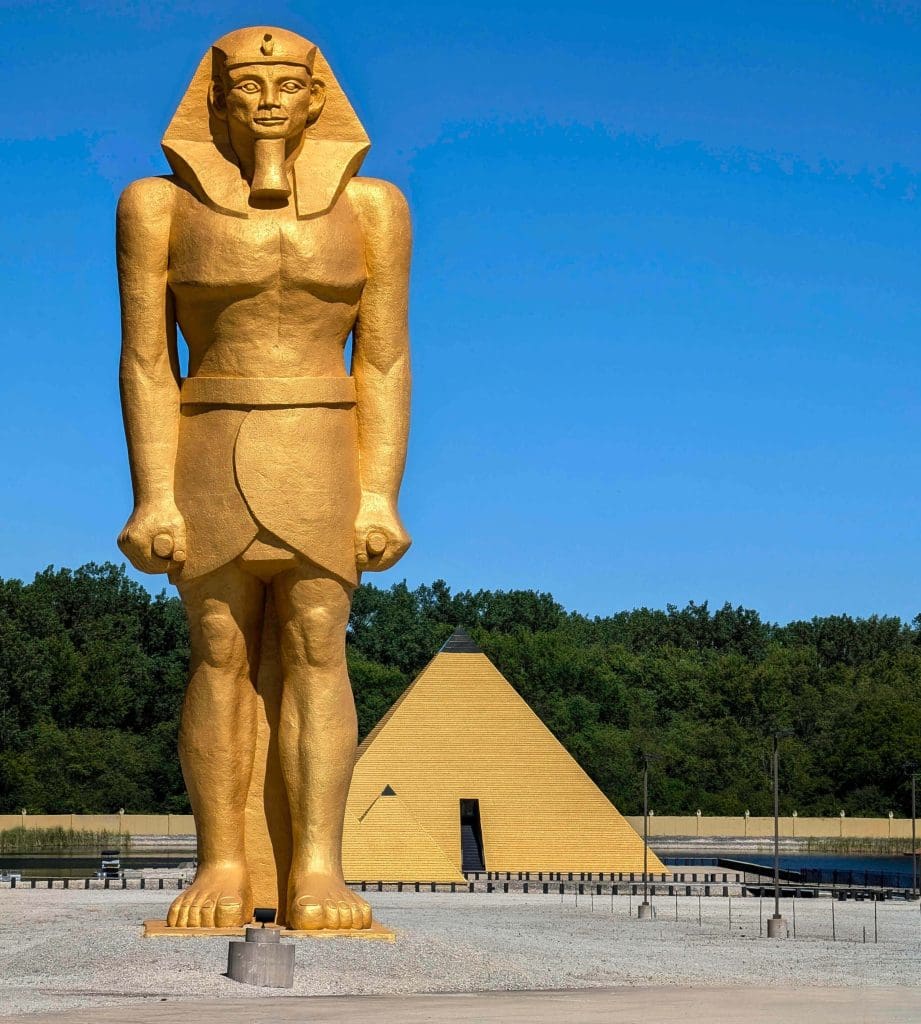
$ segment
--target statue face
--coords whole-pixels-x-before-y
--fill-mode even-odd
[[[235,67],[224,72],[221,83],[215,82],[212,87],[212,104],[217,115],[229,122],[231,129],[243,129],[255,139],[298,139],[323,106],[323,82],[313,78],[306,68],[289,64],[254,64]]]

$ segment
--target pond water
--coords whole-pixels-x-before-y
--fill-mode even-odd
[[[53,854],[22,854],[0,853],[0,873],[13,872],[21,874],[23,878],[79,878],[94,877],[102,862],[101,850],[82,850],[73,851],[60,851]],[[195,850],[186,849],[147,850],[136,853],[122,853],[118,855],[123,869],[138,870],[176,869],[195,860]]]
[[[801,872],[803,882],[906,887],[912,886],[912,858],[908,855],[879,855],[816,853],[780,853],[779,865],[782,870]],[[681,863],[716,867],[719,858],[759,865],[769,868],[773,868],[773,855],[769,852],[752,852],[731,849],[702,856],[699,852],[669,849],[667,853],[660,854],[660,858],[667,866]]]

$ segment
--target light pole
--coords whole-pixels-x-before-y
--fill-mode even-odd
[[[786,930],[785,923],[780,912],[780,879],[779,856],[779,740],[793,734],[789,731],[778,731],[773,734],[772,743],[773,808],[774,814],[774,851],[773,862],[774,884],[774,916],[768,920],[767,938],[785,938]]]
[[[912,873],[912,884],[911,899],[919,898],[919,876],[918,854],[916,834],[916,789],[919,766],[917,761],[911,760],[904,765],[904,770],[911,778],[911,851]]]
[[[648,782],[650,761],[654,760],[654,755],[644,752],[643,787],[643,817],[644,821],[643,836],[643,900],[638,909],[638,919],[643,920],[652,920],[651,906],[648,899],[648,839],[649,827]]]

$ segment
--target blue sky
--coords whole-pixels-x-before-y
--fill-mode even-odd
[[[412,305],[415,387],[413,432],[401,510],[416,543],[399,567],[371,582],[447,580],[454,588],[531,587],[550,591],[568,607],[593,613],[698,600],[741,602],[776,620],[836,612],[916,614],[921,608],[921,474],[919,388],[921,168],[921,4],[907,2],[687,3],[413,3],[287,4],[197,3],[191,14],[174,4],[2,4],[0,17],[12,101],[0,125],[0,166],[7,206],[2,222],[3,383],[0,575],[29,577],[39,568],[121,558],[113,541],[132,503],[117,398],[118,314],[112,238],[116,195],[133,178],[167,171],[158,140],[203,50],[222,33],[255,22],[298,30],[321,45],[374,141],[363,172],[394,180],[410,197],[416,232]]]

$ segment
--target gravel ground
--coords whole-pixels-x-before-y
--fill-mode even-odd
[[[899,987],[921,985],[921,915],[918,903],[877,903],[879,943],[874,943],[874,903],[834,903],[836,942],[832,942],[831,899],[796,900],[796,941],[759,940],[759,899],[687,898],[672,899],[656,899],[657,920],[643,923],[630,916],[637,902],[624,897],[595,899],[537,895],[386,893],[371,896],[378,918],[399,931],[396,944],[350,940],[303,940],[298,943],[294,994],[317,995],[575,988],[601,986]],[[142,939],[140,924],[144,918],[162,918],[168,906],[167,893],[36,889],[0,891],[0,1015],[177,999],[236,999],[270,994],[266,990],[248,989],[223,977],[227,958],[227,939]],[[784,901],[782,911],[792,926],[792,902]],[[767,900],[762,907],[765,921],[773,906]]]

